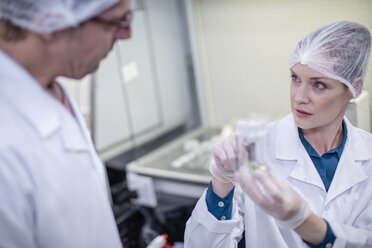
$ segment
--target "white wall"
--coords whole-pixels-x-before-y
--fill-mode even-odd
[[[319,26],[340,20],[349,20],[362,23],[372,31],[372,0],[366,0],[242,0],[193,0],[196,15],[196,19],[202,65],[203,79],[206,89],[206,97],[208,105],[208,119],[211,124],[223,124],[235,119],[254,115],[271,120],[277,119],[289,113],[289,84],[290,80],[287,60],[296,42],[309,32]],[[365,85],[365,89],[372,93],[372,67],[370,63]]]

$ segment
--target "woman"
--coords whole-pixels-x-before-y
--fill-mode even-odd
[[[352,126],[344,116],[349,101],[361,93],[368,63],[371,44],[371,36],[367,28],[354,22],[343,21],[321,27],[305,36],[295,47],[289,60],[291,79],[290,93],[292,114],[279,121],[269,124],[268,134],[270,155],[269,160],[270,172],[237,172],[237,147],[236,136],[231,136],[214,147],[214,158],[209,169],[213,176],[210,185],[197,204],[187,224],[185,235],[185,247],[237,247],[239,242],[245,238],[245,247],[372,247],[372,135]],[[263,186],[263,191],[257,186],[257,182]]]

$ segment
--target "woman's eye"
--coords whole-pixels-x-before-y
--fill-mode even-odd
[[[298,77],[295,75],[291,75],[291,77],[292,81],[297,82],[299,82],[300,81]]]
[[[319,82],[317,82],[314,84],[315,88],[319,89],[323,89],[326,88],[324,84]]]

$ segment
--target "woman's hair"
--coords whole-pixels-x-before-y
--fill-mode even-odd
[[[368,29],[364,25],[349,21],[340,21],[319,28],[308,34],[297,43],[289,59],[289,68],[297,63],[301,63],[329,77],[337,80],[345,84],[352,93],[354,97],[358,96],[361,92],[363,84],[362,81],[358,83],[356,79],[360,78],[364,80],[367,70],[371,46],[371,35]]]
[[[15,42],[20,41],[26,38],[28,32],[24,29],[12,24],[10,21],[4,19],[0,19],[0,39],[10,42]]]

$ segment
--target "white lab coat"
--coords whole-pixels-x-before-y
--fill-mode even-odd
[[[0,194],[0,247],[25,248],[67,248],[122,247],[118,232],[112,212],[104,179],[104,168],[94,150],[82,117],[76,107],[71,101],[75,118],[56,100],[51,96],[32,78],[30,74],[13,61],[0,50]]]
[[[345,118],[348,134],[344,149],[328,193],[326,192],[322,181],[316,169],[301,142],[292,115],[290,115],[279,121],[270,124],[269,134],[271,170],[277,175],[288,180],[290,184],[298,190],[309,203],[314,213],[328,221],[336,236],[336,240],[333,247],[372,247],[372,135],[354,127]],[[213,248],[225,248],[236,247],[245,229],[246,248],[262,248],[285,247],[298,248],[307,246],[293,230],[279,228],[274,218],[265,213],[262,209],[253,203],[248,196],[243,193],[240,187],[236,185],[234,194],[232,220],[219,221],[208,211],[205,199],[205,191],[198,202],[186,226],[185,237],[185,248]]]

